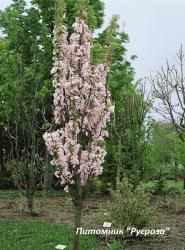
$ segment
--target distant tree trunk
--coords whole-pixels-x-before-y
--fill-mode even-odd
[[[36,183],[35,185],[34,174],[34,167],[33,164],[30,168],[29,175],[29,182],[27,187],[26,194],[27,202],[30,215],[33,215],[34,201],[35,187]]]
[[[121,164],[122,150],[121,140],[119,140],[118,145],[118,159],[119,157],[118,162],[117,168],[116,179],[116,191],[119,191],[120,189],[121,172]]]
[[[119,191],[120,187],[120,165],[119,163],[117,167],[116,180],[116,190]]]
[[[33,215],[34,202],[33,195],[29,195],[28,193],[27,200],[27,202],[30,216],[31,215]]]
[[[183,182],[183,188],[185,191],[185,177],[184,175]]]
[[[31,159],[31,163],[29,167],[28,165],[28,173],[29,177],[28,177],[27,194],[26,196],[28,201],[28,206],[30,214],[31,215],[33,215],[34,201],[34,196],[36,188],[35,173],[35,164],[36,164],[35,160],[36,142],[35,137],[34,130],[33,128],[31,140],[32,144],[31,151],[32,149]],[[35,113],[34,115],[33,114],[35,120]]]
[[[48,152],[46,152],[46,160],[45,164],[44,179],[44,195],[46,198],[51,187],[51,182],[50,167],[49,160],[48,156],[49,158]]]

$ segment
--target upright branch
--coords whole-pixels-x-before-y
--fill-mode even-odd
[[[151,76],[150,79],[152,83],[154,90],[154,96],[157,100],[157,105],[154,109],[163,116],[167,120],[171,121],[179,136],[182,141],[185,140],[184,136],[185,128],[185,89],[184,66],[184,55],[183,51],[182,46],[177,54],[178,65],[170,65],[167,60],[166,67],[161,67],[161,71],[158,71],[155,77]]]
[[[74,32],[69,38],[66,26],[62,25],[54,29],[54,64],[51,72],[54,76],[53,84],[55,89],[54,98],[54,120],[58,129],[53,132],[44,134],[44,139],[49,152],[53,157],[51,164],[57,166],[58,170],[55,174],[61,180],[61,184],[65,186],[65,191],[69,192],[72,197],[73,202],[76,209],[75,225],[75,229],[80,226],[80,217],[84,198],[91,180],[95,176],[102,174],[102,166],[106,153],[103,144],[104,138],[108,136],[106,129],[106,125],[109,120],[111,115],[114,111],[114,107],[111,103],[110,94],[106,87],[106,83],[109,70],[108,64],[101,64],[94,66],[90,66],[90,57],[92,38],[89,28],[83,21],[77,18],[73,26]],[[76,237],[74,243],[74,249],[79,249],[79,237]],[[59,40],[60,34],[62,34],[62,41]]]

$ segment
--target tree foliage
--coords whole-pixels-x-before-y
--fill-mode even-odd
[[[10,136],[7,132],[11,132],[11,135],[18,138],[19,151],[21,156],[21,150],[25,149],[22,144],[23,138],[29,138],[30,132],[34,133],[37,142],[39,155],[43,158],[45,153],[41,135],[43,131],[52,129],[52,94],[53,90],[52,79],[50,72],[52,66],[53,36],[54,21],[58,18],[66,25],[69,31],[69,36],[72,32],[72,24],[77,14],[82,15],[92,32],[101,27],[103,22],[104,8],[103,2],[99,0],[92,0],[76,1],[72,0],[60,1],[48,1],[33,0],[28,8],[26,1],[20,0],[14,0],[12,4],[6,9],[0,13],[0,26],[3,32],[3,35],[0,41],[0,46],[1,54],[0,58],[1,64],[0,75],[1,79],[0,94],[2,98],[0,115],[1,117],[1,137],[4,142],[1,149],[2,159],[9,155],[12,147],[9,146]],[[103,178],[107,182],[116,182],[117,170],[117,166],[120,165],[121,177],[124,171],[133,181],[138,182],[142,177],[149,164],[147,164],[147,135],[146,117],[143,113],[148,112],[149,107],[149,103],[144,101],[144,95],[139,87],[134,82],[134,70],[131,64],[133,59],[128,59],[126,55],[127,50],[126,45],[129,41],[128,35],[124,31],[120,31],[118,16],[113,16],[109,26],[106,28],[93,39],[93,48],[91,52],[91,63],[95,65],[99,63],[106,63],[105,59],[112,62],[108,79],[108,87],[111,92],[116,108],[115,119],[109,127],[110,138],[106,143],[106,147],[108,151],[108,157],[106,158],[105,171]],[[26,151],[31,152],[31,145],[27,139],[27,144]],[[60,4],[61,8],[56,8],[56,3]],[[13,147],[15,150],[15,140],[10,139],[13,141]],[[18,124],[18,130],[16,135],[16,127]],[[30,121],[33,129],[30,130]],[[3,153],[5,148],[6,153]]]

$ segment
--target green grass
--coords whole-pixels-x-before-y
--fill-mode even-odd
[[[7,190],[0,190],[0,198],[13,198],[22,197],[22,195],[20,191],[16,189],[11,189]],[[61,197],[65,196],[65,194],[63,190],[52,190],[48,193],[48,197]],[[36,197],[43,197],[43,191],[36,191],[35,196]]]
[[[167,185],[169,188],[173,187],[177,189],[183,189],[183,181],[179,181],[169,180],[167,181]]]
[[[0,249],[3,250],[49,250],[54,249],[58,244],[62,244],[67,246],[66,250],[72,250],[73,229],[66,226],[51,224],[43,222],[37,221],[26,221],[20,222],[14,221],[0,220]],[[95,236],[89,235],[81,235],[81,250],[98,250]]]
[[[3,190],[4,189],[0,190],[0,198],[16,198],[21,197],[23,196],[19,190],[17,189],[11,189]],[[65,197],[66,195],[66,194],[62,189],[60,190],[53,190],[49,191],[47,197]],[[35,192],[35,197],[40,198],[38,197],[42,197],[44,196],[44,192],[41,190],[39,190]],[[95,198],[100,196],[103,194],[99,193],[91,193],[90,195],[91,197],[95,197]]]
[[[167,180],[166,182],[166,186],[169,188],[173,188],[181,190],[183,189],[183,181],[177,181],[171,180]],[[155,179],[154,181],[150,181],[146,183],[144,183],[144,186],[150,188],[155,188],[157,184],[157,182]]]

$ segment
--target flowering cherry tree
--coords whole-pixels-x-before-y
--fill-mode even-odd
[[[55,27],[54,34],[54,64],[51,72],[54,76],[53,84],[55,89],[54,98],[54,119],[57,129],[56,131],[50,133],[46,132],[43,136],[48,150],[53,157],[51,164],[57,166],[59,170],[54,174],[61,180],[61,184],[65,187],[65,191],[70,193],[74,205],[76,210],[75,223],[75,230],[74,249],[79,249],[79,235],[76,235],[76,229],[80,227],[81,213],[83,202],[92,178],[102,173],[102,165],[107,152],[103,146],[104,139],[109,135],[106,129],[107,122],[111,119],[109,118],[114,111],[114,107],[111,103],[110,94],[106,87],[107,80],[109,69],[108,63],[98,65],[94,66],[90,64],[90,60],[92,37],[90,30],[83,20],[77,18],[73,26],[74,32],[70,37],[64,24],[59,27]]]

